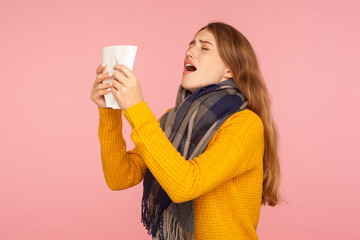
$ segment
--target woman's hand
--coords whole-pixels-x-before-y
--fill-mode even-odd
[[[143,97],[141,88],[140,83],[135,74],[125,65],[118,64],[113,67],[114,70],[119,70],[119,72],[115,72],[113,76],[114,80],[112,84],[113,87],[111,91],[121,109],[125,110],[130,107],[134,105],[143,101]]]
[[[103,73],[104,68],[105,70],[106,64],[105,66],[99,65],[96,70],[97,77],[96,77],[94,85],[93,83],[93,88],[91,92],[91,98],[92,100],[98,107],[103,108],[109,108],[111,107],[106,107],[106,104],[104,96],[105,95],[111,92],[106,89],[114,87],[109,84],[111,83],[102,83],[104,79],[112,78],[112,76],[107,73]]]

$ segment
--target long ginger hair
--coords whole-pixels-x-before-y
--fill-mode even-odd
[[[241,92],[248,99],[248,108],[257,114],[261,118],[264,128],[264,138],[265,148],[263,160],[263,188],[261,205],[267,205],[274,206],[280,203],[282,199],[279,189],[280,185],[280,169],[278,151],[278,136],[277,129],[272,117],[270,105],[271,105],[268,91],[260,71],[257,58],[253,49],[246,37],[233,27],[227,24],[220,22],[212,22],[198,31],[206,29],[214,35],[216,41],[219,54],[224,63],[230,70],[233,76],[234,81]]]

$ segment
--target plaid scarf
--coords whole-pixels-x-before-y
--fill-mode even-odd
[[[176,106],[162,117],[159,124],[171,143],[184,158],[189,161],[198,156],[203,152],[213,135],[225,120],[233,114],[246,108],[248,102],[238,89],[232,78],[222,82],[205,86],[192,93],[184,88],[180,85],[177,95]],[[152,174],[148,168],[145,174],[143,183],[142,214],[142,222],[148,231],[148,235],[152,234],[153,239],[160,239],[183,240],[194,239],[194,215],[193,200],[181,203],[174,203],[169,197]]]

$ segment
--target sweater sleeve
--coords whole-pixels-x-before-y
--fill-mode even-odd
[[[215,188],[226,181],[234,177],[244,173],[262,164],[259,160],[259,154],[263,154],[264,148],[264,138],[262,121],[256,114],[249,110],[244,110],[230,117],[217,131],[208,144],[205,150],[200,156],[188,161],[174,148],[168,139],[145,102],[141,102],[125,110],[124,115],[131,125],[133,129],[131,135],[133,141],[137,147],[139,153],[147,166],[157,180],[172,200],[173,202],[178,203],[189,201]]]
[[[100,116],[98,134],[101,147],[101,152],[102,166],[106,182],[108,186],[111,190],[123,190],[134,186],[142,181],[147,167],[139,152],[139,148],[135,145],[133,150],[126,151],[126,144],[122,134],[122,109],[106,109],[98,107]]]
[[[126,151],[126,145],[122,133],[122,109],[106,109],[98,107],[100,116],[98,134],[101,147],[101,157],[103,170],[106,182],[109,188],[113,190],[120,190],[129,188],[138,184],[142,180],[146,170],[146,166],[136,146],[133,150]]]

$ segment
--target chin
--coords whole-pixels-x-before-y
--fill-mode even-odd
[[[195,91],[191,88],[183,84],[182,83],[182,87],[185,89],[186,89],[191,92],[193,92]]]
[[[190,84],[185,80],[183,79],[181,84],[183,88],[184,88],[192,92],[193,92],[197,89],[195,87]]]

